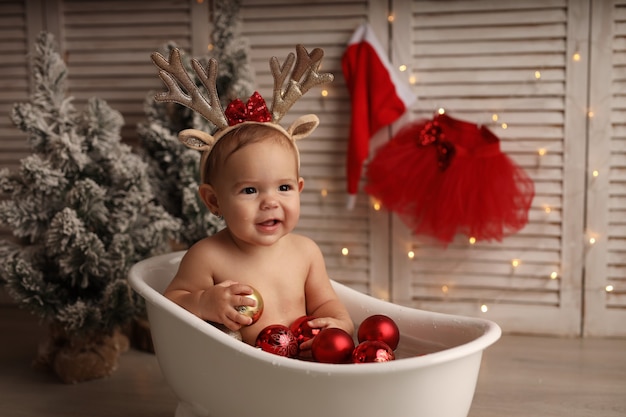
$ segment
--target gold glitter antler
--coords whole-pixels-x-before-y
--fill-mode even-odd
[[[296,101],[306,93],[313,86],[333,81],[333,75],[330,73],[320,73],[318,72],[324,52],[321,48],[316,48],[309,54],[303,45],[296,45],[297,59],[292,52],[289,54],[282,66],[276,57],[270,58],[270,66],[274,80],[273,102],[271,111],[274,123],[278,123]],[[296,61],[285,91],[283,91],[283,85],[294,63],[294,59]]]
[[[229,126],[220,103],[216,87],[217,69],[218,65],[216,59],[210,59],[206,70],[197,60],[192,59],[192,66],[209,95],[208,99],[200,93],[197,85],[192,81],[183,65],[179,51],[176,47],[170,53],[169,60],[165,59],[160,53],[156,52],[151,55],[153,61],[161,70],[159,74],[169,91],[156,94],[155,100],[163,102],[175,102],[196,111],[209,121],[215,124],[219,130]],[[185,91],[181,90],[182,85]]]

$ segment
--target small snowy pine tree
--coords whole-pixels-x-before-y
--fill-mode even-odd
[[[205,208],[198,195],[200,154],[182,145],[177,138],[178,132],[193,125],[193,116],[181,106],[171,103],[166,104],[156,103],[151,96],[144,105],[148,123],[138,125],[138,136],[150,174],[150,179],[157,201],[174,217],[180,219],[181,225],[175,239],[183,250],[197,241],[218,231],[222,226],[222,221]]]
[[[215,131],[215,126],[187,108],[174,103],[161,103],[154,101],[152,92],[145,102],[144,107],[148,122],[137,126],[140,142],[145,153],[145,159],[150,168],[150,176],[158,201],[173,216],[181,220],[182,225],[177,240],[183,247],[187,247],[201,239],[216,232],[223,226],[223,222],[211,214],[204,206],[197,193],[198,188],[200,155],[197,151],[190,150],[176,139],[179,131],[189,128],[193,128],[210,132]],[[217,90],[224,109],[233,99],[249,97],[253,93],[254,73],[248,61],[248,44],[240,35],[240,21],[239,12],[241,0],[232,1],[221,0],[214,2],[212,44],[213,48],[210,55],[195,58],[205,66],[210,58],[215,58],[219,62],[217,82]],[[187,71],[199,87],[203,85],[191,67],[190,58],[186,53],[181,56]],[[169,56],[169,51],[177,46],[173,43],[168,43],[160,52],[165,56]]]
[[[123,120],[121,114],[111,108],[102,100],[95,98],[89,100],[85,111],[81,113],[74,108],[71,97],[66,97],[67,67],[55,49],[53,36],[42,32],[37,41],[33,64],[35,89],[29,102],[16,104],[11,115],[13,123],[26,134],[33,153],[22,160],[17,172],[0,171],[0,191],[8,198],[0,202],[0,223],[11,229],[15,239],[0,241],[0,273],[10,294],[18,303],[40,317],[66,338],[92,338],[110,334],[133,318],[137,311],[136,299],[127,282],[127,274],[131,265],[142,259],[169,250],[169,244],[180,224],[154,201],[145,163],[119,140]]]

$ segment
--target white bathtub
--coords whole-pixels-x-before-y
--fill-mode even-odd
[[[394,361],[383,363],[338,365],[317,363],[286,358],[267,353],[234,339],[160,295],[175,273],[184,252],[177,252],[144,260],[134,265],[129,274],[132,287],[145,298],[156,355],[165,379],[179,398],[175,417],[466,417],[472,402],[483,350],[499,339],[502,330],[495,323],[485,320],[416,310],[375,299],[334,282],[335,290],[350,312],[356,326],[365,318],[374,314],[384,314],[393,318],[400,328],[401,337]]]

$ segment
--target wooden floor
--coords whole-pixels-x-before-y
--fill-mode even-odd
[[[470,417],[626,417],[626,340],[594,339],[568,339],[522,336],[505,336],[485,352]],[[61,384],[53,375],[34,370],[30,366],[42,333],[35,320],[25,312],[9,307],[0,308],[0,417],[69,417],[173,417],[176,399],[163,379],[154,355],[134,350],[123,354],[118,370],[110,378],[73,385]]]

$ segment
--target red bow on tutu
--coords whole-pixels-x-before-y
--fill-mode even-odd
[[[228,121],[229,127],[246,121],[265,122],[271,121],[272,117],[263,98],[259,93],[255,91],[248,100],[246,104],[243,103],[241,99],[233,100],[228,106],[224,113]]]
[[[444,140],[445,136],[440,125],[437,121],[428,121],[419,134],[418,145],[423,146],[435,145],[437,153],[438,166],[441,171],[445,171],[449,166],[456,152],[454,145],[450,141]]]

